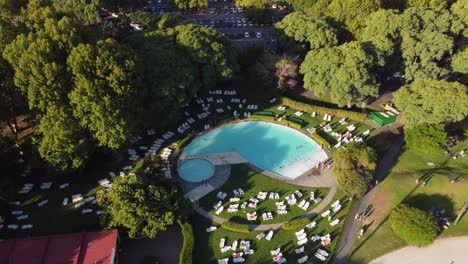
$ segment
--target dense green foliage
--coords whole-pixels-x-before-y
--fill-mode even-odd
[[[153,238],[158,232],[166,230],[166,228],[174,223],[175,215],[181,201],[181,195],[176,187],[173,183],[165,182],[155,182],[136,176],[126,176],[113,184],[109,190],[102,190],[97,193],[98,200],[98,204],[103,207],[103,217],[100,219],[106,228],[121,227],[127,228],[129,237],[134,238],[140,236],[146,236]]]
[[[431,152],[441,151],[444,145],[445,147],[447,135],[445,131],[445,126],[441,124],[433,125],[424,124],[418,126],[411,129],[405,129],[405,141],[407,145],[411,148],[423,151],[427,153]]]
[[[304,228],[306,225],[310,223],[310,219],[306,217],[302,217],[297,219],[291,220],[283,224],[282,227],[283,230],[295,230],[300,228]]]
[[[195,239],[193,232],[192,225],[188,222],[183,222],[180,220],[178,220],[178,223],[181,229],[183,237],[183,243],[180,255],[179,256],[179,264],[191,264],[193,256],[192,256]]]
[[[208,5],[208,0],[174,0],[174,4],[180,9],[189,9],[199,7],[201,8],[209,6]]]
[[[203,87],[210,87],[220,81],[231,78],[238,69],[235,52],[225,38],[215,30],[189,24],[179,17],[172,15],[158,17],[147,13],[126,16],[124,12],[110,16],[101,22],[101,7],[111,8],[128,6],[122,1],[93,0],[89,1],[74,0],[70,1],[54,0],[50,1],[32,0],[20,10],[21,5],[7,1],[0,6],[0,51],[4,57],[0,61],[0,71],[2,75],[0,102],[6,107],[0,112],[0,117],[13,127],[19,102],[25,99],[34,125],[38,125],[35,142],[42,158],[57,170],[62,171],[77,169],[83,166],[90,153],[97,149],[119,149],[134,134],[157,123],[163,125],[177,120],[165,118],[169,114],[174,115],[185,104],[191,100],[193,95]],[[147,30],[134,32],[130,24],[135,17]],[[54,124],[54,114],[62,124]]]
[[[376,164],[377,156],[374,150],[370,147],[363,145],[354,145],[350,147],[340,149],[334,153],[334,161],[333,170],[339,187],[343,192],[352,197],[355,196],[361,197],[367,190],[368,186],[374,175]]]
[[[424,211],[404,204],[402,204],[395,208],[390,215],[390,223],[392,228],[396,235],[408,243],[420,247],[431,244],[437,236],[439,229],[431,212]]]
[[[226,221],[221,224],[221,225],[224,229],[229,230],[234,232],[243,233],[249,233],[250,230],[248,225],[244,224],[240,224],[234,223],[227,221]]]
[[[310,49],[316,49],[335,46],[338,44],[336,29],[333,27],[326,21],[322,19],[315,19],[302,12],[294,12],[289,14],[280,22],[275,25],[275,28],[283,31],[286,36],[290,37],[299,42],[308,42]]]
[[[428,79],[415,80],[412,84],[405,86],[394,94],[394,101],[397,107],[403,111],[402,121],[405,126],[410,128],[424,124],[431,124],[448,123],[463,120],[468,114],[468,87],[457,82],[451,82]]]
[[[349,43],[336,47],[312,50],[308,53],[300,68],[300,72],[304,75],[304,87],[313,91],[316,96],[324,96],[329,90],[332,101],[341,107],[347,105],[350,107],[352,103],[362,100],[368,96],[374,97],[378,95],[379,86],[374,76],[371,71],[375,63],[372,55],[368,53],[363,45],[358,42],[349,42]]]

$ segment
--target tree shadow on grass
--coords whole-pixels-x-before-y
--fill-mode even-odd
[[[442,217],[448,217],[452,220],[456,215],[455,205],[454,200],[447,196],[448,195],[436,194],[431,195],[425,194],[417,194],[417,195],[410,197],[404,201],[404,203],[417,208],[427,211],[431,210],[432,211],[436,211],[446,210]]]

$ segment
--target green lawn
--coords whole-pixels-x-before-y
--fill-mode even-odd
[[[247,263],[263,264],[272,263],[272,258],[270,252],[278,247],[281,247],[281,251],[288,261],[286,263],[297,263],[297,259],[305,255],[309,256],[309,263],[323,263],[313,256],[317,248],[321,248],[331,253],[336,245],[344,217],[348,211],[348,207],[349,203],[341,193],[337,193],[336,197],[341,201],[343,208],[332,219],[340,218],[341,223],[333,227],[330,226],[328,219],[318,216],[312,220],[317,222],[317,226],[311,230],[306,230],[309,241],[305,244],[305,253],[296,255],[294,249],[298,248],[297,244],[297,240],[294,233],[300,229],[289,231],[282,230],[274,231],[274,235],[272,241],[267,241],[263,239],[259,241],[255,238],[262,231],[252,231],[246,234],[233,232],[226,230],[219,226],[217,230],[211,233],[206,233],[205,229],[213,224],[208,220],[198,215],[194,215],[191,220],[193,227],[196,241],[193,254],[194,258],[194,263],[201,264],[217,263],[217,259],[231,256],[232,251],[222,254],[219,248],[219,243],[221,238],[226,238],[226,245],[231,244],[235,240],[250,240],[251,247],[256,252],[252,255],[247,255],[245,258]],[[324,235],[330,233],[333,243],[325,247],[321,246],[320,241],[313,242],[309,239],[314,235]],[[331,207],[328,205],[325,211]]]
[[[316,196],[325,197],[328,192],[328,188],[312,188],[293,185],[270,177],[257,172],[245,165],[233,165],[231,175],[227,182],[220,188],[210,193],[200,200],[200,206],[215,216],[215,211],[212,207],[220,200],[216,196],[219,190],[229,194],[222,205],[226,208],[219,216],[225,219],[229,219],[239,223],[260,224],[268,224],[284,222],[301,215],[307,213],[296,205],[291,206],[287,206],[288,214],[282,215],[276,215],[277,208],[275,202],[284,201],[286,196],[291,194],[298,189],[304,196],[298,200],[298,204],[303,199],[309,200],[311,191],[314,191]],[[248,201],[250,197],[256,197],[260,191],[267,192],[277,192],[281,195],[279,200],[267,199],[259,203],[256,209],[247,207],[241,210],[240,206],[244,201]],[[234,197],[233,190],[241,187],[245,192],[240,202],[235,202],[239,204],[239,211],[236,213],[227,213],[228,204],[236,204],[234,203],[229,203],[229,198]],[[246,217],[246,213],[256,211],[258,216],[257,221],[247,221]],[[263,212],[273,212],[273,220],[264,221],[260,216]],[[306,212],[311,210],[317,205],[312,202]]]
[[[429,210],[433,207],[439,210],[445,208],[448,214],[454,221],[457,211],[468,197],[468,157],[453,159],[440,153],[428,155],[411,150],[402,153],[390,174],[378,187],[374,200],[376,215],[370,218],[376,221],[371,226],[364,237],[357,241],[355,245],[355,251],[351,256],[351,263],[367,263],[371,260],[386,253],[405,246],[405,242],[394,235],[387,218],[390,211],[400,203],[404,201],[423,209]],[[463,236],[468,235],[468,217],[466,214],[457,225],[442,231],[440,237]],[[416,187],[415,180],[420,177],[427,177],[427,185]],[[455,152],[468,147],[468,139],[455,147]],[[449,182],[448,177],[460,177],[461,183],[453,184]],[[433,167],[428,166],[426,162],[432,162],[437,165]]]

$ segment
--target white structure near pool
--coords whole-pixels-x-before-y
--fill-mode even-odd
[[[185,147],[180,157],[179,166],[179,175],[185,180],[191,182],[201,182],[211,177],[214,172],[214,165],[205,159],[196,158],[192,159],[186,159],[189,157],[198,157],[212,154],[229,153],[238,153],[241,157],[255,166],[261,169],[282,177],[293,180],[298,177],[328,158],[326,154],[315,141],[295,129],[272,123],[256,121],[247,121],[226,125],[208,132],[194,139],[189,145]]]

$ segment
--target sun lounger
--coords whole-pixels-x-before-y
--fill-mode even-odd
[[[215,213],[218,215],[222,213],[224,209],[224,208],[222,205],[221,207],[217,209]]]
[[[328,210],[324,212],[320,215],[323,217],[327,217],[330,213],[330,210]]]
[[[311,229],[315,227],[316,226],[316,222],[314,222],[316,221],[312,222],[306,225],[306,228],[310,230]]]
[[[271,212],[267,212],[268,220],[272,220],[273,218],[272,213]]]
[[[307,234],[305,233],[302,234],[298,236],[297,235],[297,240],[300,241],[307,238]]]
[[[303,235],[305,232],[305,231],[306,230],[302,229],[296,232],[295,233],[296,237]]]
[[[218,228],[214,226],[210,226],[212,227],[206,228],[206,232],[209,233],[214,231]]]
[[[322,199],[323,198],[318,197],[314,199],[314,203],[316,204],[320,202]]]
[[[236,250],[238,245],[238,241],[237,240],[233,241],[233,242],[231,246],[231,250],[235,251]]]
[[[302,258],[298,259],[298,263],[300,264],[304,263],[308,260],[308,256],[303,256]]]
[[[332,121],[332,116],[330,115],[328,115],[327,120],[328,122]]]
[[[257,203],[248,203],[248,207],[251,208],[256,208],[257,207]]]
[[[330,223],[331,226],[334,226],[338,224],[339,223],[339,219],[336,219],[331,222]]]
[[[264,236],[265,238],[265,233],[264,234],[263,232],[259,234],[255,237],[259,240],[261,240]]]
[[[298,205],[301,209],[302,207],[306,202],[305,200],[301,200],[301,201]]]
[[[281,258],[276,262],[279,264],[285,263],[287,261],[286,258],[283,257]]]
[[[277,206],[277,209],[280,210],[286,210],[286,205],[281,205],[283,206]]]
[[[226,240],[225,238],[222,238],[220,239],[219,248],[224,248]]]
[[[218,260],[218,264],[228,264],[229,258],[223,258],[225,259],[220,259]]]
[[[335,207],[331,210],[333,210],[333,212],[337,212],[341,209],[341,205],[339,203],[339,205]]]
[[[295,193],[295,195],[299,198],[303,196],[301,192],[298,190],[296,190]]]
[[[329,255],[326,251],[321,249],[317,249],[317,253],[318,253],[323,256],[326,257],[330,256]]]
[[[244,250],[244,252],[247,256],[248,255],[254,254],[254,250],[252,249],[248,249]]]
[[[218,203],[213,206],[213,207],[215,210],[219,209],[222,205],[222,201],[219,201]]]
[[[318,253],[315,253],[314,256],[320,260],[323,261],[327,260],[326,259],[326,258]]]
[[[237,213],[238,211],[238,209],[230,208],[229,207],[227,211],[229,212],[227,213]]]
[[[221,253],[224,253],[230,250],[231,250],[231,246],[226,246],[221,249]]]
[[[301,247],[296,249],[295,250],[296,255],[297,254],[304,253],[304,246]]]
[[[341,201],[337,200],[335,202],[331,204],[332,209],[333,208],[339,205],[341,203],[339,202]]]
[[[307,241],[307,238],[303,238],[305,239],[300,240],[297,242],[298,246],[301,246],[307,243],[308,239]]]
[[[242,263],[246,260],[244,258],[233,258],[233,263]]]
[[[48,202],[48,200],[44,200],[42,201],[37,204],[39,208],[40,207],[41,207],[47,204]]]
[[[83,209],[82,212],[82,214],[87,214],[92,212],[94,210],[92,209]]]
[[[244,202],[241,204],[241,208],[244,209],[245,209],[248,203],[247,202]]]
[[[21,229],[23,230],[28,229],[30,229],[34,226],[32,224],[28,224],[26,225],[22,225]]]
[[[19,210],[15,210],[17,211],[12,211],[11,214],[14,215],[19,215],[23,214],[23,211]]]
[[[243,195],[244,193],[243,189],[239,188],[237,190],[240,195]]]
[[[233,209],[238,209],[239,205],[240,204],[232,204],[228,206],[230,207],[228,208]]]
[[[310,205],[310,202],[306,202],[301,208],[304,210],[307,210]]]
[[[283,206],[284,205],[284,201],[280,201],[282,202],[277,202],[275,203],[277,207],[278,206]]]
[[[233,190],[234,195],[237,197],[240,195],[238,191],[237,190]]]
[[[269,241],[272,239],[273,235],[273,231],[269,231],[269,232],[266,237],[265,239]]]
[[[29,218],[29,215],[25,214],[26,215],[22,215],[18,217],[17,216],[17,220],[23,220]]]
[[[320,240],[320,236],[316,235],[314,236],[313,237],[312,235],[311,240],[314,242],[318,240]]]
[[[240,200],[240,198],[236,198],[238,197],[234,198],[230,198],[230,202],[239,202]]]

